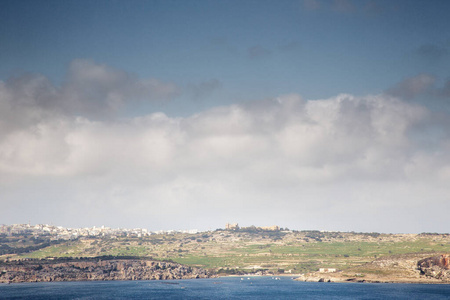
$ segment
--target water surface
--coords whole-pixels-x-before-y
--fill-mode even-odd
[[[341,283],[298,282],[289,277],[280,277],[278,281],[275,277],[226,277],[224,278],[162,281],[100,281],[78,282],[27,283],[9,284],[0,284],[0,299],[450,299],[450,285],[408,284],[397,284]]]

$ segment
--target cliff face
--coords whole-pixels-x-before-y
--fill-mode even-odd
[[[446,254],[437,256],[431,257],[420,260],[417,265],[419,270],[420,270],[421,274],[426,276],[447,281],[450,281],[450,255]]]
[[[54,263],[35,261],[23,263],[20,262],[8,263],[0,265],[0,282],[6,283],[11,282],[39,282],[62,281],[112,280],[160,280],[173,279],[206,278],[213,276],[205,270],[198,268],[185,266],[175,263],[146,260],[128,259],[112,259],[114,260],[80,261],[73,261]]]
[[[325,273],[315,272],[301,275],[297,280],[301,281],[344,282],[377,282],[418,283],[450,283],[450,255],[446,254],[430,257],[426,257],[427,254],[418,254],[406,254],[383,257],[369,263],[347,269],[346,270],[333,273]]]

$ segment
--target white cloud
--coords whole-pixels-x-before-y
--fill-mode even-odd
[[[54,97],[63,102],[85,101],[85,89],[100,90],[104,101],[110,98],[103,92],[115,84],[121,97],[135,93],[127,90],[142,80],[134,79],[123,88],[114,83],[128,80],[124,73],[110,71],[104,66],[88,66],[87,78],[69,79],[70,88],[55,89],[43,76],[32,77],[23,83],[0,83],[0,104],[3,109],[2,123],[8,130],[2,130],[0,142],[0,187],[5,192],[0,200],[5,207],[0,213],[3,222],[50,222],[76,226],[104,223],[113,226],[143,226],[155,229],[198,227],[203,229],[220,227],[230,219],[249,224],[263,225],[275,223],[292,228],[395,231],[443,231],[431,223],[417,221],[425,207],[436,205],[445,208],[450,191],[446,184],[450,178],[450,138],[444,124],[425,108],[385,95],[358,97],[342,95],[322,100],[304,100],[298,95],[285,95],[273,100],[218,107],[184,118],[173,118],[161,113],[120,120],[95,120],[85,117],[76,117],[65,108],[50,105]],[[46,205],[36,214],[27,211],[38,204]],[[445,209],[435,211],[436,217],[444,217]],[[8,118],[5,111],[13,114],[18,120]],[[62,99],[70,91],[74,98]],[[17,200],[20,206],[5,205]]]

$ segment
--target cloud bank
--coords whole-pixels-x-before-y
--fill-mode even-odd
[[[0,84],[0,187],[2,191],[0,219],[6,223],[52,223],[67,226],[101,225],[134,227],[139,226],[154,229],[198,228],[203,229],[223,227],[224,222],[236,221],[244,225],[277,225],[298,229],[314,229],[411,232],[437,231],[450,225],[447,216],[450,191],[450,136],[447,116],[435,114],[423,106],[406,102],[387,94],[358,97],[344,94],[321,100],[305,100],[298,94],[284,95],[275,99],[218,107],[183,118],[170,117],[161,112],[126,118],[97,118],[118,110],[129,101],[156,101],[169,98],[178,91],[174,85],[153,79],[143,80],[118,70],[84,61],[76,61],[71,65],[67,81],[60,87],[55,87],[42,75],[15,78]],[[413,87],[427,85],[427,77],[411,83]],[[398,86],[396,91],[407,90],[412,86],[407,82]]]
[[[65,82],[60,86],[53,85],[45,76],[38,74],[26,74],[19,77],[11,78],[6,82],[2,82],[0,87],[2,91],[2,121],[7,115],[14,119],[21,119],[25,121],[36,121],[40,118],[45,119],[49,113],[57,113],[69,115],[82,115],[93,119],[102,118],[114,115],[128,104],[139,101],[166,101],[171,99],[179,93],[179,89],[175,84],[163,82],[155,78],[141,79],[134,75],[105,65],[97,64],[91,61],[78,59],[72,62],[69,67]],[[17,123],[9,119],[7,123]]]

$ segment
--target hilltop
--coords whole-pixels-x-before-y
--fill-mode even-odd
[[[394,257],[414,257],[416,263],[420,259],[450,252],[450,235],[430,233],[414,234],[394,234],[372,233],[304,231],[288,230],[276,227],[258,227],[253,226],[244,228],[219,229],[212,231],[194,233],[180,232],[151,233],[146,235],[125,234],[85,236],[69,239],[57,239],[53,234],[37,235],[25,232],[5,233],[0,234],[0,260],[10,261],[14,260],[68,257],[69,258],[110,256],[118,258],[128,256],[145,258],[159,261],[168,260],[188,266],[205,268],[220,275],[245,274],[269,275],[274,274],[307,274],[325,268],[355,274],[364,273],[363,269],[370,273],[370,264]]]

